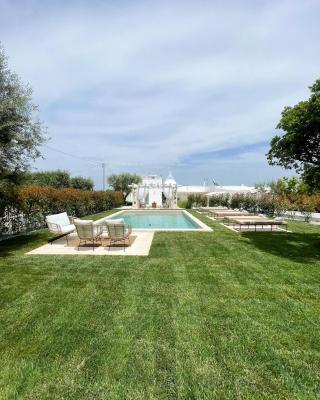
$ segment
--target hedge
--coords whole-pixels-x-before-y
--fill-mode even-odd
[[[86,215],[100,212],[121,206],[124,202],[122,193],[111,191],[100,191],[94,192],[75,189],[58,189],[51,187],[28,186],[20,189],[11,204],[6,205],[0,218],[0,236],[10,234],[16,234],[44,227],[45,225],[45,216],[51,214],[65,212],[69,215],[81,217]]]
[[[255,214],[262,213],[271,216],[280,216],[289,211],[293,218],[296,211],[300,211],[304,215],[306,220],[309,220],[312,212],[320,212],[320,194],[310,196],[304,195],[299,195],[295,196],[291,195],[287,196],[281,196],[268,193],[246,194],[236,193],[231,196],[228,194],[221,194],[209,197],[209,206],[226,206],[235,209],[243,209]],[[188,197],[187,208],[193,206],[207,206],[207,197],[203,195],[191,195]]]

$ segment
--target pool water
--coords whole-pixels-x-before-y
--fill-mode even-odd
[[[200,226],[190,218],[184,213],[180,212],[174,213],[167,213],[163,212],[159,213],[154,212],[146,213],[140,213],[128,212],[123,214],[112,217],[109,219],[114,219],[123,218],[126,224],[130,224],[133,228],[140,229],[200,229]]]

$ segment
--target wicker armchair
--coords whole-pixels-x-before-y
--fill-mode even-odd
[[[117,224],[108,223],[106,226],[107,228],[109,240],[109,249],[112,244],[119,243],[123,243],[124,249],[125,251],[125,247],[126,241],[130,246],[130,236],[132,232],[132,228],[131,225],[127,225],[123,223],[115,223]]]
[[[82,241],[85,245],[88,242],[92,242],[93,252],[94,250],[95,243],[100,242],[101,244],[101,236],[103,232],[103,226],[101,225],[96,224],[91,220],[84,220],[76,219],[75,218],[74,223],[79,239],[78,251]]]

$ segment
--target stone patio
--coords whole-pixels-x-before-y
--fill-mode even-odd
[[[148,256],[154,235],[154,232],[144,231],[134,232],[133,230],[131,240],[131,245],[126,245],[125,247],[121,244],[114,245],[109,248],[109,242],[106,233],[102,237],[102,244],[98,243],[94,248],[89,244],[78,247],[79,241],[75,232],[69,235],[68,245],[65,237],[62,237],[52,242],[52,244],[48,243],[25,254],[28,255],[78,255],[115,256]]]

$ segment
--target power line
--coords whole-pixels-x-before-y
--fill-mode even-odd
[[[68,156],[82,161],[95,167],[99,166],[101,167],[102,165],[103,183],[103,190],[105,190],[106,186],[106,164],[105,162],[97,161],[96,162],[87,160],[86,158],[72,154],[52,147],[47,145],[43,146],[51,150],[62,154]]]
[[[47,145],[42,146],[45,147],[53,151],[63,154],[67,156],[81,160],[85,162],[96,166],[101,164],[101,161],[91,161],[85,158],[86,157],[77,156],[73,154],[68,153],[64,151],[57,149]]]

